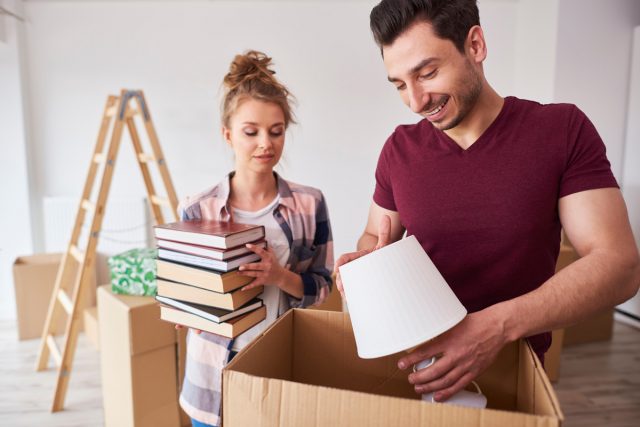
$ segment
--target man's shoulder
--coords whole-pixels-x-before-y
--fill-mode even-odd
[[[511,96],[506,98],[506,101],[511,103],[514,111],[523,113],[530,117],[556,119],[566,119],[576,114],[583,114],[575,104],[567,103],[543,103],[536,101],[525,99],[523,99]]]
[[[434,129],[432,124],[427,119],[423,119],[418,122],[413,124],[402,124],[397,126],[386,141],[384,149],[393,149],[406,147],[408,145],[412,145],[419,141],[423,141],[430,138]]]

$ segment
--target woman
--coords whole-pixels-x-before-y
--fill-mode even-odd
[[[181,203],[181,215],[183,220],[203,218],[264,225],[268,249],[250,245],[246,245],[261,257],[261,261],[240,266],[242,273],[255,279],[243,289],[266,285],[261,296],[268,310],[266,319],[233,340],[200,331],[190,331],[188,337],[185,379],[180,398],[180,405],[192,419],[194,426],[220,425],[221,399],[221,373],[224,366],[232,357],[291,307],[305,307],[321,303],[330,292],[333,251],[331,232],[326,204],[322,193],[316,189],[288,182],[273,171],[283,152],[286,129],[293,119],[288,90],[274,78],[275,72],[270,69],[271,59],[261,52],[251,51],[235,57],[224,80],[225,93],[222,105],[222,136],[235,153],[235,170],[216,186]]]

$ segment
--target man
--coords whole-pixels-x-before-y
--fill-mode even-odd
[[[640,279],[638,253],[631,231],[624,201],[610,169],[602,140],[588,118],[576,106],[565,104],[546,105],[498,95],[485,79],[482,63],[488,54],[475,0],[430,0],[398,1],[384,0],[371,11],[371,29],[380,48],[389,81],[395,85],[404,103],[425,119],[414,125],[398,126],[381,151],[376,172],[376,186],[365,231],[357,243],[359,251],[341,256],[336,268],[386,244],[401,239],[404,233],[415,235],[470,314],[459,325],[398,360],[401,370],[435,355],[441,356],[432,366],[407,376],[417,393],[435,392],[435,400],[445,401],[485,370],[505,344],[526,336],[541,360],[550,344],[550,330],[564,327],[626,300],[637,292]],[[555,262],[558,255],[561,226],[582,258],[554,275]]]

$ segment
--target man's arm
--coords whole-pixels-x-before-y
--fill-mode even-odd
[[[562,198],[559,202],[560,218],[567,235],[582,258],[563,269],[535,290],[519,297],[493,305],[481,311],[470,314],[458,325],[446,333],[423,345],[399,361],[399,366],[404,369],[420,361],[436,355],[443,355],[432,366],[409,375],[409,381],[414,384],[417,393],[436,392],[435,400],[445,400],[463,388],[491,364],[500,350],[506,343],[528,336],[562,327],[579,321],[599,311],[616,305],[631,297],[637,292],[640,281],[640,267],[637,248],[631,231],[624,201],[619,190],[610,188],[580,192]]]
[[[363,233],[358,241],[357,250],[370,249],[374,248],[377,249],[390,243],[400,240],[404,234],[405,230],[400,221],[398,212],[385,209],[381,207],[372,201],[369,212],[367,224]]]
[[[581,258],[559,272],[537,289],[521,297],[504,303],[505,330],[510,340],[559,328],[578,322],[600,311],[617,305],[634,296],[640,284],[640,270],[638,252],[630,226],[625,204],[620,191],[612,188],[576,192],[559,200],[560,217],[566,234]],[[526,322],[520,321],[518,317],[525,318]]]
[[[399,214],[395,211],[387,210],[372,202],[370,207],[367,224],[364,231],[357,244],[358,251],[344,254],[337,259],[334,270],[336,287],[340,292],[343,298],[345,298],[343,287],[338,268],[343,265],[360,257],[372,251],[382,247],[401,238],[405,231],[399,219]]]

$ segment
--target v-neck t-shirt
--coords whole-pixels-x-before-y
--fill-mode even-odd
[[[559,198],[585,190],[617,186],[605,153],[605,146],[593,125],[582,111],[570,104],[541,104],[508,96],[498,116],[479,138],[466,150],[425,119],[416,124],[399,126],[389,138],[381,151],[376,171],[375,203],[383,208],[398,212],[400,220],[409,235],[415,235],[447,282],[469,312],[478,311],[491,305],[520,296],[537,288],[554,274],[560,241]],[[534,349],[541,357],[550,345],[550,333],[529,337]]]

